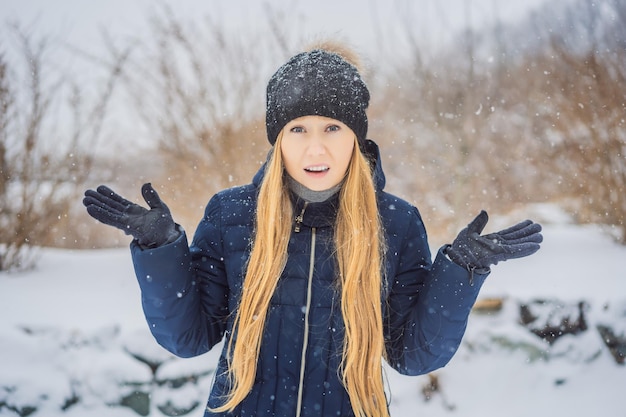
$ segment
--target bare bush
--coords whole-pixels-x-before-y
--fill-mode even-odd
[[[272,63],[282,61],[298,38],[285,36],[276,20],[280,17],[268,8],[264,26],[257,32],[252,29],[245,33],[232,33],[217,16],[206,16],[202,24],[180,20],[168,7],[150,19],[150,37],[135,46],[136,53],[123,76],[132,104],[158,154],[144,156],[144,163],[151,158],[161,167],[161,175],[151,179],[160,190],[180,223],[187,228],[195,228],[208,198],[217,190],[249,181],[264,160],[269,149],[264,124],[265,83],[274,70]]]
[[[394,87],[383,94],[383,111],[380,116],[387,128],[379,133],[390,157],[391,186],[404,195],[417,202],[437,239],[445,237],[449,240],[457,230],[482,208],[503,212],[537,199],[532,192],[536,177],[531,158],[533,146],[525,137],[520,137],[513,125],[527,122],[516,117],[514,105],[502,90],[507,82],[507,61],[485,59],[484,49],[490,47],[493,55],[504,46],[487,44],[486,35],[468,31],[462,35],[464,40],[449,50],[432,57],[417,56],[409,65],[400,66],[389,83]],[[419,56],[423,52],[415,45],[414,53]],[[389,134],[393,139],[389,144]]]
[[[399,70],[390,81],[379,115],[390,128],[383,135],[392,134],[393,147],[391,177],[402,193],[416,199],[436,233],[448,236],[479,207],[505,212],[530,202],[554,201],[566,205],[583,221],[593,221],[618,226],[624,240],[626,164],[625,92],[626,44],[625,6],[614,0],[591,3],[581,1],[548,15],[537,14],[518,31],[526,36],[531,29],[536,38],[544,41],[520,47],[521,41],[498,25],[492,31],[466,32],[451,49],[426,60],[414,40],[414,60]],[[562,22],[562,27],[555,27],[552,22]]]
[[[541,115],[543,126],[542,135],[546,143],[548,162],[542,169],[551,169],[559,180],[560,194],[574,203],[568,204],[581,222],[596,222],[616,226],[621,241],[626,244],[626,50],[624,46],[626,39],[626,5],[608,0],[598,6],[612,5],[621,11],[612,25],[597,24],[606,9],[589,7],[572,25],[586,31],[589,48],[582,51],[569,45],[564,37],[552,37],[549,49],[536,59],[541,68],[554,75],[540,87],[550,99]]]
[[[626,197],[624,190],[626,183],[626,126],[624,121],[626,96],[626,49],[626,7],[618,1],[605,0],[592,3],[580,1],[558,10],[546,9],[544,13],[535,15],[530,23],[537,39],[544,40],[517,55],[507,67],[507,80],[499,85],[510,105],[509,132],[523,139],[529,150],[527,156],[532,163],[527,173],[536,173],[532,191],[539,198],[559,203],[570,211],[581,222],[594,222],[612,226],[619,239],[626,243],[625,217]]]
[[[94,106],[87,106],[82,96],[82,89],[61,73],[56,73],[46,59],[51,47],[47,38],[38,38],[16,24],[9,27],[16,40],[16,48],[24,63],[8,61],[6,54],[0,55],[0,103],[2,103],[0,117],[0,270],[20,269],[33,266],[33,248],[46,245],[59,245],[58,225],[67,217],[72,205],[76,204],[80,190],[77,185],[82,184],[89,173],[93,159],[89,151],[100,135],[100,130],[119,70],[119,66],[112,70],[109,79]],[[67,116],[71,121],[69,130],[61,120]]]

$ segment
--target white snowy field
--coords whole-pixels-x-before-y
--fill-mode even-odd
[[[615,243],[598,226],[575,226],[554,208],[533,211],[544,225],[544,244],[538,253],[528,259],[511,261],[496,266],[483,289],[481,298],[499,297],[504,299],[502,311],[487,313],[473,312],[464,341],[457,354],[447,366],[435,373],[439,385],[427,402],[422,391],[429,381],[429,376],[405,377],[387,369],[392,416],[466,417],[507,416],[626,417],[626,365],[617,363],[600,336],[597,325],[609,326],[617,336],[626,337],[626,248]],[[140,307],[139,294],[128,250],[68,251],[45,249],[36,269],[28,272],[0,275],[0,416],[73,417],[131,417],[139,415],[122,398],[132,398],[145,406],[143,415],[161,417],[192,409],[188,416],[202,416],[211,381],[211,374],[219,349],[195,359],[177,359],[166,353],[151,338]],[[520,303],[534,304],[539,319],[552,323],[569,316],[573,322],[578,318],[577,304],[583,300],[587,331],[560,337],[551,346],[520,324]]]

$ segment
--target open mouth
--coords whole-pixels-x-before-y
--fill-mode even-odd
[[[314,166],[306,167],[304,170],[307,172],[316,173],[320,173],[325,172],[329,170],[329,167],[325,165],[316,165],[318,166]]]

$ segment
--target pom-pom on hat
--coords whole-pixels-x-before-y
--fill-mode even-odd
[[[365,142],[368,128],[366,112],[370,97],[369,92],[356,67],[338,54],[321,49],[317,49],[295,55],[272,76],[267,86],[266,119],[268,141],[274,146],[279,133],[288,122],[299,117],[310,115],[316,115],[328,117],[341,121],[353,130],[362,150]]]

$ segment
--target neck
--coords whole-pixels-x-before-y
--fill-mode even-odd
[[[340,183],[330,189],[319,191],[312,190],[303,185],[297,181],[287,174],[286,176],[289,188],[298,196],[304,200],[312,203],[316,203],[323,202],[327,200],[334,195],[341,189],[342,183]]]

